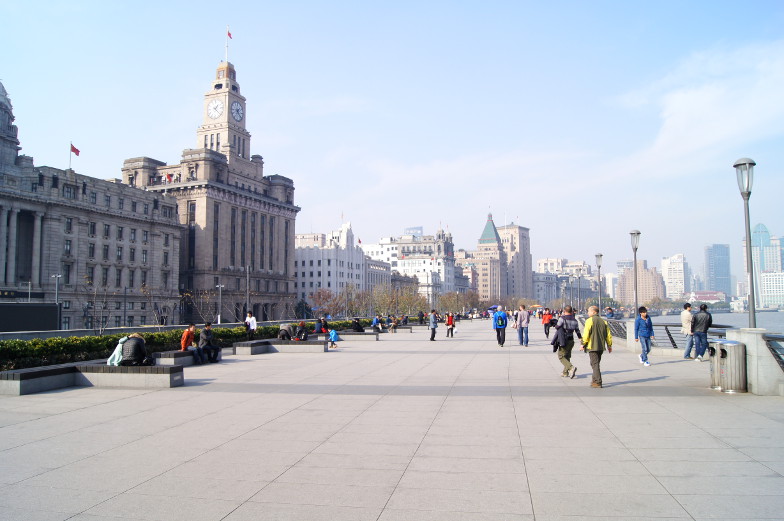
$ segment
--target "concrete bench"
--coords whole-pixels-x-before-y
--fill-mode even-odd
[[[258,340],[238,342],[233,345],[234,350],[237,355],[254,355],[270,353],[315,353],[328,352],[328,340],[312,340],[302,341],[271,339],[265,340]],[[317,335],[311,335],[312,338]]]
[[[70,363],[0,372],[0,394],[9,395],[22,395],[76,386],[152,388],[170,388],[184,385],[182,366],[108,366],[105,360],[94,360],[94,361]]]
[[[189,351],[174,350],[170,351],[157,352],[153,355],[156,360],[156,365],[161,366],[174,366],[174,365],[186,367],[195,365],[192,353]],[[235,355],[233,346],[227,348],[221,348],[218,353],[218,360],[221,361],[224,355]]]
[[[347,340],[369,340],[373,337],[372,339],[378,341],[379,333],[374,332],[368,328],[365,332],[358,332],[350,330],[342,331],[338,331],[339,338],[344,341]],[[318,333],[320,334],[312,334],[310,338],[316,337],[320,339],[323,338],[328,341],[329,334]]]

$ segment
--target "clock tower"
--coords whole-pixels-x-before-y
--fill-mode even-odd
[[[240,87],[236,80],[236,72],[234,66],[229,62],[221,62],[216,71],[216,76],[210,86],[210,90],[205,94],[204,102],[203,123],[197,131],[197,148],[203,148],[220,152],[226,156],[230,165],[239,166],[251,162],[250,143],[250,134],[245,128],[246,114],[246,98],[240,94]]]

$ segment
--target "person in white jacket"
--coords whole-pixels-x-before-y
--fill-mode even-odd
[[[251,312],[248,312],[245,322],[248,338],[248,340],[253,340],[257,327],[257,322],[255,318]]]
[[[683,310],[680,315],[682,327],[681,328],[681,333],[685,335],[686,339],[686,348],[684,354],[684,359],[693,359],[691,353],[694,343],[693,333],[691,329],[692,316],[690,303],[685,303],[683,306]]]

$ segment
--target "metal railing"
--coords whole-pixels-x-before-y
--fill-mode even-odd
[[[778,334],[765,334],[763,337],[772,355],[782,369],[784,371],[784,335]]]

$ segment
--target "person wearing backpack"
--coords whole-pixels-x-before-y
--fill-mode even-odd
[[[579,328],[579,324],[574,316],[572,306],[565,306],[563,313],[558,319],[556,325],[556,330],[552,344],[557,350],[559,360],[564,367],[561,376],[573,379],[576,374],[576,368],[571,362],[571,354],[575,343],[574,338],[575,332],[582,342],[582,337]]]
[[[507,326],[508,322],[507,316],[505,311],[503,310],[503,306],[499,305],[496,311],[493,315],[493,327],[495,330],[498,343],[499,347],[503,347],[505,342],[505,330]]]

